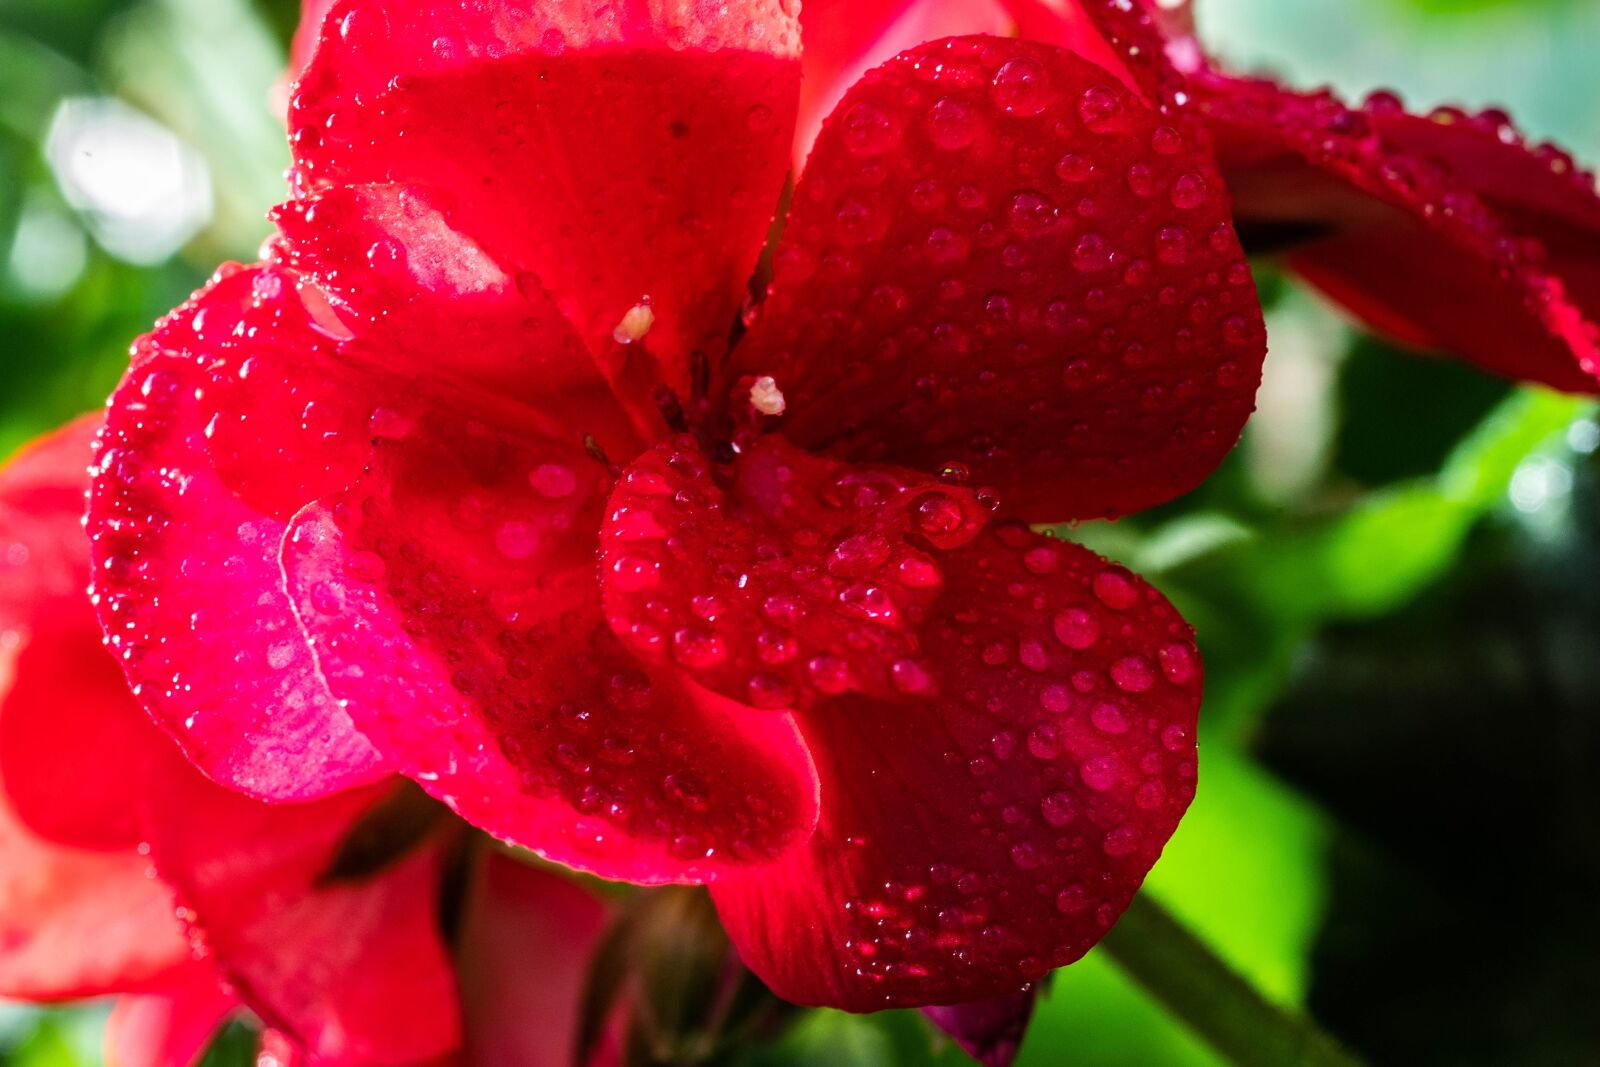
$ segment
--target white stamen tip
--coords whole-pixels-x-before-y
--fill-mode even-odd
[[[614,330],[613,336],[618,343],[626,345],[641,341],[652,327],[656,317],[651,306],[647,300],[632,307],[622,318]]]
[[[786,411],[786,401],[774,378],[766,375],[756,379],[750,390],[750,400],[753,407],[762,414],[769,416],[780,416]]]

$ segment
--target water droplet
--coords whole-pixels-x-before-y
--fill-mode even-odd
[[[1072,607],[1059,612],[1054,619],[1053,629],[1058,640],[1068,648],[1083,650],[1091,647],[1099,640],[1100,628],[1097,618],[1090,612],[1080,607]]]
[[[664,792],[674,802],[692,811],[703,812],[709,808],[709,792],[705,783],[693,774],[686,772],[677,772],[666,776],[663,781]]]
[[[1164,729],[1161,736],[1163,746],[1170,751],[1182,751],[1188,747],[1188,734],[1184,727],[1173,723]]]
[[[675,632],[673,636],[673,654],[678,663],[691,670],[706,669],[722,663],[727,657],[726,645],[718,635],[693,627],[686,627]]]
[[[1117,125],[1123,109],[1121,94],[1108,86],[1094,86],[1085,91],[1078,102],[1078,112],[1086,127],[1095,133],[1111,132]]]
[[[1010,59],[996,71],[991,83],[991,96],[995,104],[1006,113],[1022,117],[1030,117],[1041,113],[1049,103],[1050,85],[1048,77],[1042,65],[1032,57],[1023,56]]]
[[[1193,210],[1205,204],[1209,198],[1209,192],[1206,180],[1197,173],[1185,173],[1177,178],[1172,187],[1170,194],[1171,203],[1180,210]]]
[[[1110,756],[1093,757],[1081,764],[1079,771],[1084,784],[1095,791],[1103,792],[1111,789],[1117,784],[1120,768],[1117,758]]]
[[[1105,701],[1096,705],[1091,712],[1091,722],[1097,730],[1110,734],[1124,734],[1130,729],[1130,723],[1125,711],[1119,706]]]
[[[1033,234],[1045,231],[1055,223],[1057,210],[1055,203],[1041,193],[1024,189],[1014,194],[1010,200],[1009,216],[1012,227],[1019,234]]]
[[[1031,755],[1042,761],[1051,761],[1060,756],[1062,749],[1059,729],[1054,724],[1049,722],[1037,724],[1030,733],[1028,740],[1028,748]]]
[[[1071,707],[1071,695],[1067,687],[1057,684],[1044,686],[1040,693],[1039,702],[1044,709],[1053,713],[1065,713]]]
[[[1071,795],[1063,790],[1045,796],[1040,805],[1041,814],[1049,825],[1059,828],[1069,825],[1076,817],[1076,806]]]
[[[1104,237],[1096,233],[1089,233],[1082,236],[1073,251],[1073,264],[1075,269],[1083,273],[1097,272],[1108,268],[1110,260],[1110,249]]]
[[[844,537],[832,549],[827,560],[827,566],[830,573],[845,575],[856,575],[868,573],[880,566],[888,559],[891,549],[889,542],[883,535],[870,531]]]
[[[890,670],[891,680],[896,690],[909,695],[924,695],[932,692],[935,686],[933,676],[923,664],[911,659],[902,659],[894,662]]]
[[[564,464],[541,464],[529,474],[529,482],[532,488],[542,496],[552,499],[558,499],[570,496],[577,489],[577,478],[573,470]]]
[[[1060,559],[1059,547],[1052,545],[1039,545],[1028,550],[1023,557],[1024,567],[1031,573],[1042,576],[1055,573],[1059,569]]]
[[[1030,842],[1022,842],[1012,847],[1010,854],[1013,863],[1021,870],[1031,870],[1036,868],[1044,861],[1037,847]]]
[[[1184,685],[1192,680],[1195,673],[1195,656],[1188,645],[1174,643],[1163,647],[1157,654],[1163,673],[1168,680],[1177,685]]]
[[[849,686],[849,674],[848,665],[840,658],[830,655],[823,655],[812,658],[807,664],[807,670],[813,684],[820,692],[831,695],[843,693]]]
[[[1152,150],[1161,155],[1173,155],[1182,149],[1182,138],[1176,130],[1166,125],[1158,128],[1152,133],[1150,142]]]
[[[1118,688],[1126,692],[1145,692],[1153,686],[1155,679],[1155,669],[1148,659],[1139,655],[1130,655],[1117,660],[1112,666],[1110,671],[1112,679]]]
[[[1018,660],[1024,667],[1036,672],[1043,672],[1049,668],[1049,657],[1043,645],[1036,639],[1029,637],[1020,640],[1018,646]]]
[[[1109,831],[1105,836],[1102,847],[1106,855],[1112,857],[1119,857],[1128,855],[1134,852],[1138,846],[1138,839],[1136,831],[1132,827],[1122,826]]]
[[[1093,579],[1093,590],[1098,599],[1112,609],[1120,611],[1129,609],[1137,603],[1139,598],[1139,590],[1127,572],[1120,568],[1113,567],[1102,571]]]
[[[926,121],[930,140],[936,147],[948,151],[954,151],[967,147],[975,140],[981,128],[981,120],[971,107],[953,96],[939,99],[929,110]]]

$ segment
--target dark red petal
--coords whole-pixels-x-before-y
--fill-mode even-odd
[[[802,707],[847,690],[891,698],[921,685],[933,667],[921,659],[920,631],[941,604],[945,582],[941,552],[971,540],[991,517],[972,493],[902,469],[864,467],[813,456],[772,435],[749,442],[732,469],[717,469],[687,437],[647,453],[627,472],[613,495],[601,539],[606,615],[626,645],[645,659],[679,666],[702,684],[746,704],[768,709]]]
[[[607,923],[607,910],[595,896],[563,877],[491,850],[483,856],[465,907],[465,918],[457,949],[465,1017],[464,1058],[475,1067],[573,1067],[582,1002],[587,988],[591,958]]]
[[[149,829],[156,868],[175,888],[194,925],[193,936],[207,948],[242,1000],[269,1023],[291,1033],[315,1060],[376,1065],[413,1064],[455,1048],[459,1040],[459,1008],[452,969],[438,926],[443,841],[436,841],[375,874],[339,880],[326,877],[351,827],[393,787],[377,786],[306,804],[267,806],[188,775],[151,796]]]
[[[1376,329],[1413,345],[1456,353],[1495,373],[1578,392],[1600,392],[1600,272],[1594,265],[1600,249],[1600,206],[1592,176],[1579,172],[1565,154],[1527,146],[1501,116],[1476,118],[1445,110],[1432,120],[1406,114],[1392,97],[1378,96],[1364,109],[1350,108],[1329,93],[1303,94],[1267,82],[1206,75],[1195,82],[1202,112],[1213,130],[1242,227],[1295,234],[1300,238],[1289,264]]]
[[[976,1001],[1001,995],[1078,958],[1100,938],[1130,901],[1194,794],[1194,730],[1201,689],[1200,667],[1189,629],[1162,597],[1135,577],[1082,549],[1003,524],[944,557],[948,591],[922,633],[924,655],[933,666],[937,695],[894,703],[849,694],[798,717],[822,780],[822,815],[817,832],[804,847],[766,868],[713,883],[711,893],[746,964],[786,1000],[860,1010]]]
[[[1034,1011],[1038,995],[1038,985],[1030,985],[1025,989],[983,1001],[958,1005],[926,1007],[922,1012],[936,1025],[951,1036],[965,1051],[985,1067],[1011,1067],[1021,1047]]]
[[[726,377],[771,375],[785,400],[784,431],[800,444],[933,471],[947,465],[968,471],[973,485],[997,487],[1009,511],[1033,522],[1124,513],[1169,499],[1195,486],[1229,450],[1250,410],[1264,352],[1264,328],[1251,276],[1230,224],[1228,199],[1207,155],[1190,144],[1103,70],[1071,54],[1032,42],[971,38],[926,45],[867,75],[829,121],[800,184],[769,297]]]
[[[368,476],[353,490],[303,511],[282,551],[290,589],[334,693],[386,757],[469,820],[495,835],[572,866],[637,882],[695,880],[740,865],[768,861],[808,834],[815,819],[815,779],[790,720],[749,715],[672,677],[650,677],[622,650],[601,617],[594,565],[597,531],[611,476],[577,444],[539,435],[523,425],[462,417],[437,407],[413,421],[405,437],[381,443]]]
[[[448,197],[454,218],[501,261],[540,277],[598,355],[631,308],[649,302],[656,319],[646,345],[666,382],[682,390],[689,384],[691,353],[720,354],[786,174],[799,82],[798,29],[793,4],[762,0],[730,5],[552,5],[527,1],[488,5],[460,0],[421,6],[401,0],[346,0],[333,14],[290,110],[297,185],[302,192],[340,184],[391,182],[429,186]]]
[[[119,998],[107,1021],[104,1043],[106,1067],[191,1067],[197,1063],[226,1017],[239,1007],[237,999],[223,989],[214,968],[198,962],[156,992]]]
[[[368,414],[378,402],[372,388],[331,360],[331,341],[317,332],[287,275],[269,270],[248,270],[226,276],[139,346],[136,362],[112,399],[102,435],[88,518],[95,567],[94,588],[105,633],[140,701],[201,769],[220,782],[258,796],[289,801],[320,796],[372,780],[385,772],[376,754],[328,693],[283,591],[277,553],[285,521],[298,506],[355,478],[367,447]],[[283,377],[297,363],[302,369],[298,384]]]
[[[285,240],[281,250],[288,264],[313,276],[361,339],[380,353],[389,372],[436,374],[443,372],[527,399],[539,398],[541,409],[581,434],[593,435],[612,455],[629,456],[639,449],[622,410],[576,332],[534,275],[509,271],[455,225],[453,213],[440,206],[443,197],[424,189],[390,185],[339,187],[280,207],[274,217]],[[631,348],[611,345],[620,362],[606,367],[620,384],[636,380],[644,371],[625,359]],[[649,424],[651,437],[665,431]]]

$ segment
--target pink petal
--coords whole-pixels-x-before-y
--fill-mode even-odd
[[[1406,114],[1392,97],[1379,96],[1363,110],[1348,107],[1329,93],[1299,94],[1267,82],[1208,75],[1196,82],[1201,110],[1213,130],[1242,227],[1303,234],[1289,256],[1290,265],[1373,327],[1411,345],[1455,353],[1494,373],[1576,392],[1600,392],[1600,273],[1593,265],[1600,246],[1600,201],[1592,178],[1556,149],[1530,147],[1499,115],[1480,118],[1443,110],[1432,120]]]
[[[133,851],[134,827],[124,814],[134,807],[151,747],[139,734],[154,734],[103,651],[86,597],[87,545],[78,526],[92,435],[99,420],[80,420],[27,449],[0,473],[0,995],[31,999],[62,999],[144,987],[182,966],[188,957],[169,891],[148,876],[148,862]]]
[[[290,109],[297,188],[303,192],[344,184],[389,182],[430,187],[461,229],[508,264],[541,278],[597,356],[605,353],[629,309],[648,302],[656,318],[645,348],[661,380],[686,392],[694,350],[715,356],[723,347],[787,173],[799,80],[796,5],[768,0],[732,5],[554,5],[523,0],[487,5],[459,0],[422,6],[394,0],[350,0],[334,13]]]
[[[238,1006],[237,999],[223,989],[212,967],[196,963],[158,992],[119,998],[108,1019],[104,1041],[106,1067],[191,1067],[199,1061],[219,1027]]]
[[[750,376],[771,376],[786,400],[782,428],[797,444],[923,469],[965,471],[973,485],[996,488],[1009,511],[1033,522],[1123,514],[1193,489],[1231,448],[1252,405],[1264,352],[1264,329],[1252,280],[1229,221],[1229,203],[1208,158],[1104,71],[1067,52],[1028,42],[971,37],[924,46],[873,72],[852,91],[824,131],[798,188],[768,301],[725,376],[739,405]]]
[[[602,619],[593,569],[601,510],[612,479],[578,444],[541,435],[515,410],[495,414],[479,406],[470,419],[438,406],[415,417],[404,437],[380,443],[372,469],[358,487],[301,512],[284,544],[283,563],[291,593],[335,695],[387,758],[470,821],[499,837],[571,866],[636,882],[699,880],[732,867],[769,861],[809,833],[815,817],[814,778],[792,723],[785,716],[755,717],[673,678],[648,675],[624,653]]]
[[[163,878],[175,887],[194,924],[193,936],[211,952],[219,969],[249,1007],[270,1024],[291,1033],[314,1061],[380,1066],[418,1063],[456,1048],[460,1035],[455,980],[437,922],[445,842],[438,839],[376,873],[330,879],[328,873],[353,825],[393,787],[381,785],[307,804],[266,806],[189,775],[152,796],[150,830],[154,861]]]
[[[606,908],[589,892],[557,874],[533,867],[491,850],[482,857],[468,898],[458,949],[466,1027],[464,1058],[475,1067],[573,1067],[579,1023],[591,960],[607,922]]]
[[[1000,996],[1077,959],[1100,939],[1131,899],[1195,793],[1194,728],[1202,687],[1191,631],[1155,590],[1083,549],[1003,524],[943,556],[947,592],[920,634],[930,682],[927,696],[888,701],[847,694],[798,717],[822,780],[822,813],[817,832],[803,847],[768,867],[713,883],[711,893],[745,963],[785,1000],[856,1010],[971,1002]]]
[[[110,644],[140,700],[198,767],[220,782],[254,795],[287,801],[321,796],[378,778],[385,772],[375,753],[330,696],[283,593],[277,558],[285,520],[300,505],[355,478],[367,448],[368,414],[378,401],[360,377],[333,362],[330,340],[318,332],[287,274],[254,268],[223,277],[138,346],[135,364],[110,402],[89,509],[98,609]],[[306,368],[297,381],[284,377],[295,366]]]

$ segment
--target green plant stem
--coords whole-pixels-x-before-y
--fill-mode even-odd
[[[1361,1063],[1307,1017],[1271,1004],[1149,895],[1141,892],[1102,944],[1114,961],[1207,1044],[1239,1067],[1361,1067]]]

